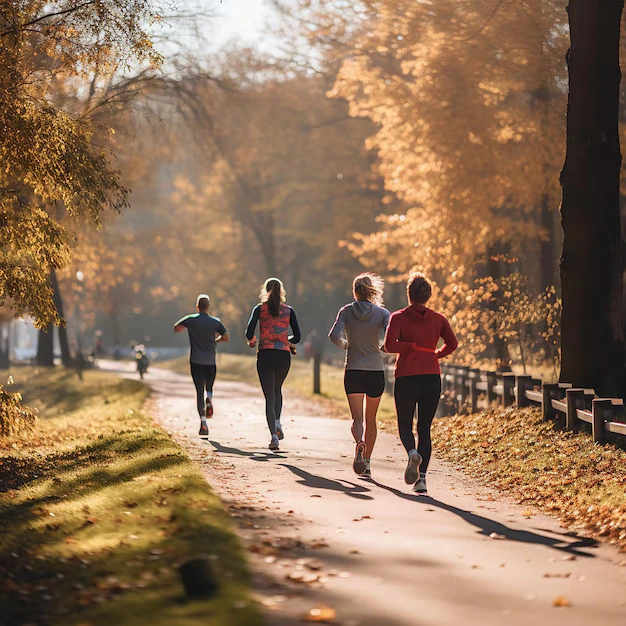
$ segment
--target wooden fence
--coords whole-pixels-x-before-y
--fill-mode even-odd
[[[575,431],[582,422],[591,425],[594,442],[604,444],[608,432],[626,436],[626,416],[623,399],[597,397],[593,389],[574,388],[571,383],[544,383],[527,375],[519,375],[474,369],[468,367],[442,364],[442,415],[451,413],[445,409],[451,406],[453,411],[459,411],[465,407],[472,412],[479,410],[479,404],[486,408],[496,401],[503,407],[514,406],[523,407],[536,405],[541,407],[544,422],[564,414],[566,429]]]

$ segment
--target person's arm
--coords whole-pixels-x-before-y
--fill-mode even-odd
[[[292,307],[290,310],[290,325],[293,332],[293,335],[289,337],[289,342],[292,344],[296,344],[300,342],[301,338],[301,333],[295,312]]]
[[[220,321],[216,335],[216,343],[227,342],[231,339],[229,333],[223,324]]]
[[[397,316],[392,315],[386,332],[384,344],[384,350],[389,353],[405,354],[411,351],[413,346],[413,342],[403,341],[400,340],[400,325]]]
[[[333,326],[330,331],[328,336],[331,342],[335,344],[339,349],[348,350],[348,342],[345,337],[345,320],[344,309],[342,308],[339,312]]]
[[[455,351],[458,346],[458,342],[454,333],[451,328],[447,319],[443,317],[443,327],[440,335],[444,342],[444,343],[435,353],[438,359],[441,359]]]
[[[385,308],[385,316],[383,321],[381,325],[379,336],[379,349],[383,352],[385,352],[384,342],[385,338],[386,331],[389,325],[390,313]]]
[[[247,327],[246,334],[246,338],[251,346],[253,347],[254,343],[251,343],[255,337],[255,332],[257,324],[260,318],[260,305],[257,305],[252,311]]]
[[[190,316],[188,315],[182,318],[175,323],[174,327],[174,331],[177,333],[184,331],[187,328],[186,323]]]

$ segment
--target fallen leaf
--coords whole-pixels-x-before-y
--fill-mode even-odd
[[[554,599],[553,603],[553,607],[570,607],[571,605],[570,601],[564,596],[558,596]]]
[[[502,540],[506,538],[505,536],[494,532],[492,532],[489,536],[490,539],[497,540]]]
[[[334,620],[336,616],[336,611],[329,607],[318,607],[316,608],[310,609],[308,613],[304,616],[304,620],[310,622],[329,622]]]

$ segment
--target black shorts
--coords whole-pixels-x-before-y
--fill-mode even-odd
[[[344,382],[344,388],[347,395],[352,394],[365,394],[370,397],[375,398],[382,396],[385,388],[385,371],[353,370],[349,369],[345,371]]]

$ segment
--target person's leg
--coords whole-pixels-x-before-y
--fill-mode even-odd
[[[282,386],[287,376],[290,369],[291,359],[291,354],[286,351],[277,351],[276,357],[274,386],[275,408],[276,419],[280,420],[283,405]]]
[[[394,397],[397,415],[398,430],[400,437],[402,443],[408,453],[412,450],[416,449],[415,438],[413,432],[413,420],[417,401],[415,380],[413,376],[405,376],[396,379],[394,389]]]
[[[213,407],[212,401],[213,393],[213,387],[216,375],[216,365],[206,365],[205,368],[205,380],[204,380],[206,392],[206,415],[208,418],[212,417],[214,412]]]
[[[365,459],[370,460],[373,451],[377,436],[377,412],[382,396],[374,397],[366,396],[365,401],[365,420],[366,424],[365,431]]]
[[[363,440],[364,432],[364,393],[352,393],[347,395],[352,420],[351,431],[355,442],[358,443]]]
[[[268,427],[272,435],[276,435],[275,389],[275,373],[273,360],[269,350],[262,350],[258,352],[257,363],[257,369],[262,390],[265,398],[266,412],[266,416]]]
[[[432,452],[431,431],[432,422],[436,412],[441,393],[441,379],[439,375],[430,375],[419,375],[418,392],[418,418],[417,422],[418,442],[417,449],[423,460],[420,470],[421,474],[426,475]]]
[[[199,415],[201,419],[205,418],[204,391],[205,382],[204,375],[203,366],[195,363],[191,363],[191,375],[196,390],[197,398],[197,407]]]

